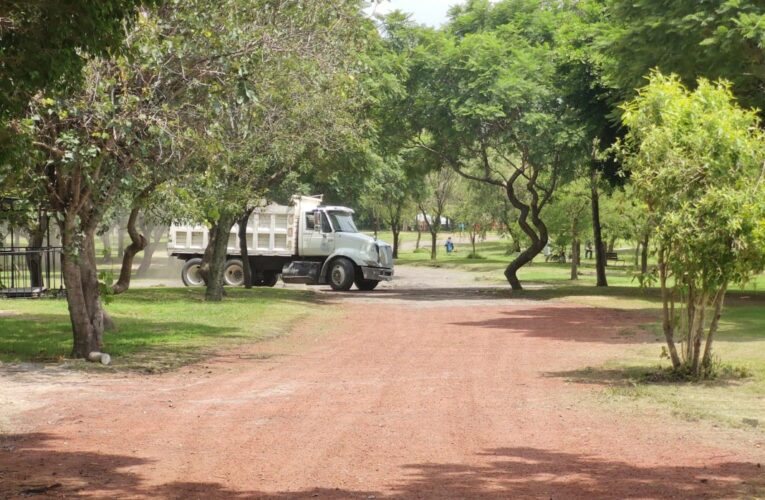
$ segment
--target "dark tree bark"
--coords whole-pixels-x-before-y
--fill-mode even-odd
[[[590,174],[591,200],[594,244],[596,261],[596,276],[597,274],[596,286],[603,287],[608,286],[606,274],[606,256],[604,252],[604,247],[602,235],[602,230],[600,221],[599,198],[599,192],[597,184],[597,173],[595,169],[591,169]]]
[[[641,272],[646,275],[648,268],[649,241],[649,234],[647,231],[642,242],[641,261]]]
[[[537,180],[539,173],[539,169],[533,169],[526,187],[531,195],[530,203],[526,204],[515,193],[514,185],[518,178],[523,174],[523,170],[516,170],[507,182],[505,188],[509,202],[519,211],[518,225],[531,241],[530,245],[519,254],[507,267],[504,274],[512,289],[518,291],[523,289],[520,281],[517,276],[517,272],[525,265],[533,261],[535,257],[541,253],[548,242],[548,229],[540,217],[541,210],[551,196],[552,188],[541,199],[538,192]]]
[[[136,225],[140,211],[140,207],[134,206],[128,218],[127,227],[127,232],[131,238],[131,243],[124,251],[120,274],[118,280],[112,287],[112,293],[116,294],[120,294],[129,289],[131,279],[133,262],[136,254],[146,247],[147,241],[143,234],[138,231]]]
[[[415,250],[420,250],[422,231],[419,222],[416,223],[417,227],[417,235],[416,246]]]
[[[243,264],[244,286],[247,290],[253,288],[253,279],[248,250],[247,232],[247,228],[250,217],[254,210],[254,208],[248,208],[237,221],[238,227],[238,239],[241,259]]]
[[[40,250],[45,245],[45,236],[47,232],[49,222],[49,218],[46,212],[40,211],[37,222],[29,231],[29,238],[28,249]],[[42,260],[42,253],[41,252],[28,253],[26,258],[27,262],[27,266],[30,274],[30,287],[44,287]]]
[[[235,220],[235,216],[225,213],[220,216],[217,222],[215,236],[208,245],[211,250],[211,255],[209,263],[209,270],[206,283],[206,287],[205,300],[212,302],[218,302],[222,301],[225,294],[223,286],[229,236],[230,232]]]
[[[393,236],[393,258],[398,258],[399,241],[401,230],[401,219],[403,208],[403,203],[398,203],[393,206],[389,207],[387,212],[388,216],[388,220]]]
[[[430,234],[431,238],[431,260],[436,260],[437,256],[437,237],[440,230],[441,225],[440,221],[441,217],[441,213],[440,212],[433,217],[433,220],[429,220],[426,212],[423,206],[419,206],[420,210],[425,220],[426,226]]]

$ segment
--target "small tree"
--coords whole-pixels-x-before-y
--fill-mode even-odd
[[[721,315],[725,294],[730,283],[742,283],[765,268],[765,135],[755,111],[742,109],[735,102],[728,84],[700,80],[695,91],[689,92],[675,76],[667,77],[655,72],[637,98],[624,106],[624,122],[630,130],[625,142],[625,164],[632,174],[637,193],[646,203],[655,218],[659,276],[663,302],[663,328],[671,361],[675,370],[686,372],[695,377],[712,376],[712,345]],[[676,347],[675,335],[680,334],[680,353]]]
[[[442,228],[442,218],[449,204],[453,202],[454,189],[457,176],[451,169],[444,168],[426,173],[424,184],[424,189],[416,200],[417,205],[426,226],[431,236],[431,260],[435,260],[437,256],[437,237]]]

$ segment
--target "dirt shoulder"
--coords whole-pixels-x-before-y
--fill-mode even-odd
[[[209,362],[164,375],[105,377],[81,374],[26,396],[18,389],[13,398],[34,400],[34,405],[16,414],[0,445],[0,497],[13,497],[41,487],[47,495],[143,498],[593,498],[686,498],[756,496],[763,483],[763,443],[754,438],[654,414],[616,413],[597,403],[594,386],[568,383],[566,373],[613,359],[628,345],[654,341],[654,337],[623,330],[646,320],[641,312],[592,308],[564,302],[514,300],[498,290],[465,284],[428,286],[424,275],[409,275],[374,295],[358,293],[341,296],[321,293],[316,302],[333,313],[309,318],[290,336],[217,357]],[[4,381],[32,389],[41,383],[28,373],[2,374]]]

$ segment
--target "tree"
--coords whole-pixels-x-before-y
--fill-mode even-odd
[[[589,184],[587,178],[583,177],[568,184],[560,190],[553,202],[543,215],[547,223],[556,246],[565,251],[566,246],[570,246],[571,264],[570,280],[578,280],[578,268],[581,258],[581,240],[582,236],[591,224],[591,214],[588,210],[591,202]]]
[[[125,23],[131,24],[134,20],[137,7],[159,3],[155,0],[105,0],[97,2],[86,0],[40,0],[32,2],[1,0],[0,5],[0,120],[21,115],[32,96],[39,90],[74,90],[82,81],[81,70],[88,59],[82,55],[105,56],[119,48],[125,34]]]
[[[447,209],[454,200],[456,177],[455,172],[448,168],[441,168],[427,172],[425,176],[422,188],[415,196],[415,201],[425,224],[431,236],[431,261],[437,258],[438,235],[442,228],[442,222]]]
[[[719,0],[704,2],[668,2],[661,0],[607,0],[606,22],[602,26],[599,44],[606,56],[603,60],[608,80],[619,89],[624,98],[631,98],[636,88],[641,88],[650,69],[657,68],[666,73],[676,73],[687,85],[694,85],[699,77],[711,79],[725,78],[733,82],[733,90],[744,105],[765,109],[765,96],[762,91],[765,79],[765,6],[762,2],[750,0]]]
[[[498,222],[497,215],[502,208],[504,195],[501,189],[487,184],[463,181],[458,187],[460,192],[455,198],[459,199],[452,212],[455,222],[466,227],[471,244],[472,251],[468,258],[479,258],[476,249],[476,244],[478,239],[484,240],[489,230]]]
[[[647,205],[656,222],[656,244],[658,248],[658,267],[663,303],[663,327],[669,356],[675,369],[696,377],[713,375],[712,346],[721,315],[726,291],[730,283],[741,283],[765,268],[765,138],[756,111],[741,109],[734,100],[729,83],[699,80],[696,90],[690,91],[681,85],[679,77],[652,73],[647,87],[641,89],[637,98],[625,105],[623,121],[630,128],[624,147],[626,166],[631,173],[636,192]],[[677,333],[682,347],[679,354],[676,343]]]
[[[556,69],[555,28],[565,10],[559,3],[540,0],[502,1],[490,7],[484,2],[471,2],[453,19],[450,29],[456,36],[435,35],[425,42],[418,56],[417,68],[412,70],[412,91],[416,105],[413,120],[426,132],[418,138],[418,145],[465,178],[503,188],[512,206],[519,211],[518,225],[531,242],[506,268],[505,275],[514,290],[523,289],[516,272],[534,259],[548,243],[548,232],[541,215],[561,181],[566,179],[576,162],[582,139],[581,132],[553,79]],[[477,16],[472,7],[489,9],[497,14],[489,24],[479,23],[475,33],[462,27],[463,16]],[[523,199],[521,191],[528,193],[528,199]]]

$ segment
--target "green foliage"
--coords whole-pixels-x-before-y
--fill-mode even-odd
[[[125,35],[125,24],[133,24],[138,6],[158,4],[158,0],[102,0],[95,2],[88,0],[43,0],[34,2],[0,1],[0,107],[0,119],[20,114],[33,94],[39,90],[73,89],[81,82],[80,71],[90,56],[107,56],[118,50]]]
[[[637,192],[657,218],[657,236],[669,254],[668,263],[674,274],[702,289],[712,290],[733,282],[742,282],[765,267],[765,184],[762,177],[765,160],[765,141],[756,112],[739,108],[735,103],[728,85],[700,80],[697,90],[690,92],[682,86],[676,77],[665,77],[656,72],[637,99],[625,106],[624,121],[630,128],[627,144],[631,153],[626,160]]]
[[[630,170],[637,194],[647,205],[656,223],[660,278],[664,299],[664,330],[675,369],[687,370],[695,376],[711,376],[713,367],[711,345],[718,323],[726,289],[730,283],[743,283],[765,268],[765,139],[756,111],[741,109],[735,102],[728,83],[714,84],[702,79],[694,91],[688,91],[675,76],[667,77],[655,72],[638,97],[624,107],[624,123],[630,128],[624,148],[626,165]],[[676,327],[682,332],[684,367],[675,351],[674,334]],[[675,316],[674,303],[679,299],[686,310]],[[706,338],[703,360],[701,356],[702,338]]]
[[[725,78],[733,82],[733,89],[744,105],[765,109],[762,86],[765,81],[765,68],[762,63],[765,56],[765,4],[755,0],[720,0],[704,2],[668,2],[661,0],[607,0],[607,22],[602,24],[599,44],[606,55],[604,62],[609,81],[619,88],[624,97],[631,97],[636,89],[643,85],[649,70],[656,68],[665,73],[676,73],[686,84],[693,85],[700,76],[711,80]]]

